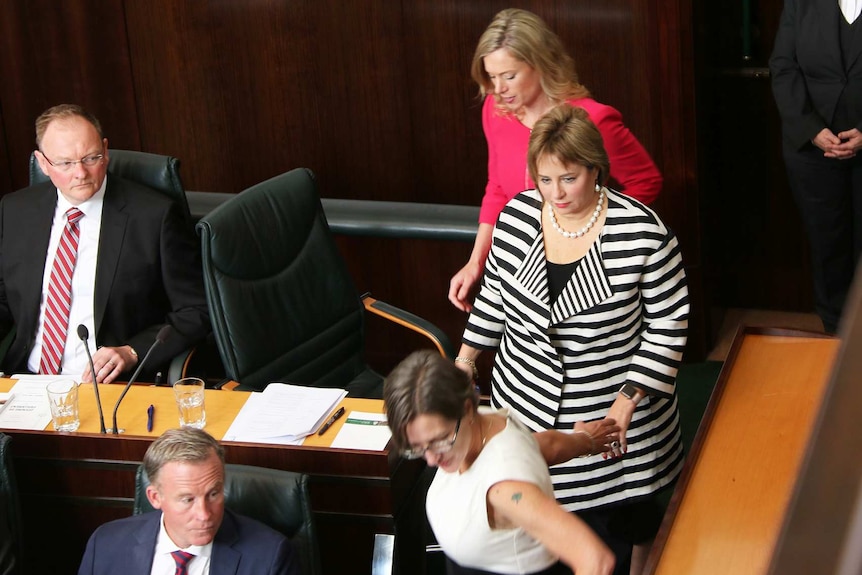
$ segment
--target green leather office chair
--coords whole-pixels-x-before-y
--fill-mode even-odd
[[[303,575],[320,575],[321,569],[317,538],[310,505],[306,475],[282,470],[232,464],[226,464],[225,469],[225,507],[236,513],[260,521],[287,537],[298,554]],[[139,465],[136,477],[135,501],[133,511],[135,515],[154,510],[146,496],[146,487],[150,484],[143,467]]]
[[[23,559],[21,516],[18,491],[9,446],[12,438],[0,432],[0,575],[11,575],[23,573],[22,563]]]
[[[359,297],[330,231],[311,171],[301,167],[244,190],[202,218],[196,227],[201,236],[205,287],[216,341],[228,377],[240,383],[241,389],[261,390],[274,381],[316,386],[345,388],[352,397],[382,397],[382,377],[365,364],[364,356],[364,314],[367,310],[427,336],[442,355],[454,358],[454,348],[441,330],[414,315],[366,296]]]
[[[109,149],[109,172],[121,178],[135,182],[162,193],[174,200],[178,205],[189,226],[193,226],[188,201],[179,172],[180,160],[174,157],[137,151]],[[171,383],[182,377],[193,374],[206,380],[219,379],[223,376],[223,369],[219,364],[213,343],[209,346],[204,345],[199,349],[193,349],[176,357],[170,365],[166,381]],[[31,153],[29,165],[30,186],[49,181],[48,176],[42,172],[34,153]],[[7,346],[12,334],[3,339]],[[4,350],[0,342],[0,354]]]

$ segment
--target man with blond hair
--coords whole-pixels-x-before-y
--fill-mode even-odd
[[[224,452],[220,444],[204,431],[191,428],[167,430],[145,453],[143,464],[150,482],[146,490],[147,499],[157,511],[114,521],[99,527],[90,537],[78,575],[106,575],[115,573],[135,575],[299,575],[298,559],[289,542],[283,535],[258,522],[224,509]]]

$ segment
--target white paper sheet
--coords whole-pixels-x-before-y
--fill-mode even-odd
[[[335,448],[368,450],[381,451],[385,448],[391,437],[391,432],[387,424],[385,414],[355,411],[351,411],[332,443],[331,447]]]
[[[304,437],[314,432],[331,412],[346,395],[346,391],[341,389],[308,387],[277,383],[270,383],[262,393],[252,393],[224,436],[224,440],[292,445],[301,444]]]
[[[0,428],[11,429],[38,430],[44,430],[51,421],[51,413],[47,397],[46,386],[52,381],[64,378],[63,376],[28,375],[13,375],[17,381],[8,394],[14,396],[0,412]]]

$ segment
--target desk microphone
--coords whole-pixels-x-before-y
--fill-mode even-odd
[[[79,337],[84,344],[90,367],[93,381],[93,386],[96,399],[96,405],[98,410],[100,425],[100,433],[106,434],[106,431],[103,412],[100,399],[100,393],[96,379],[96,373],[91,353],[90,352],[88,344],[88,338],[89,336],[88,329],[84,324],[80,324],[77,328],[77,333]]]
[[[119,430],[117,424],[117,412],[121,402],[132,385],[137,378],[145,364],[155,347],[164,342],[169,336],[172,328],[169,324],[161,328],[156,337],[154,342],[148,350],[144,357],[139,363],[137,368],[123,390],[116,403],[113,412],[113,434],[119,434]]]

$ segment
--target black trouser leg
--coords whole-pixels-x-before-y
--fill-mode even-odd
[[[816,310],[823,322],[825,330],[830,333],[836,333],[848,290],[852,281],[856,265],[862,246],[862,158],[858,157],[850,160],[839,160],[824,158],[820,150],[810,145],[801,151],[783,150],[791,189],[803,220],[811,251]]]

